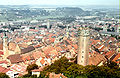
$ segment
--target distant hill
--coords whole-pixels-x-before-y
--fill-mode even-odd
[[[47,9],[45,8],[31,8],[30,6],[24,5],[12,5],[14,6],[8,5],[4,6],[0,5],[0,7],[2,10],[1,9],[1,14],[2,16],[0,18],[1,20],[5,19],[9,21],[9,20],[13,20],[26,19],[31,19],[38,18],[36,19],[45,18],[52,18],[67,17],[82,16],[88,15],[91,13],[87,11],[85,11],[82,9],[78,7],[65,7],[53,8],[55,10],[51,10],[52,8],[46,8],[48,9],[50,10],[45,10]]]
[[[66,15],[70,15],[75,16],[76,15],[80,15],[84,12],[81,8],[75,7],[64,7],[62,8],[56,8],[57,13],[58,12],[61,12]]]

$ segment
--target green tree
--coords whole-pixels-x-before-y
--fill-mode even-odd
[[[9,76],[4,73],[0,73],[0,78],[11,78]]]
[[[61,73],[65,73],[65,72],[69,66],[70,66],[74,63],[69,62],[69,60],[65,57],[64,57],[60,58],[60,59],[55,61],[54,63],[49,66],[48,65],[45,69],[45,71],[51,72],[55,72],[57,74]]]
[[[49,78],[49,73],[45,71],[41,71],[40,74],[39,78]]]
[[[31,70],[36,69],[38,69],[38,65],[34,64],[30,64],[32,65],[27,66],[28,76],[31,74]]]
[[[60,58],[61,59],[55,61],[54,63],[50,65],[45,67],[43,71],[41,72],[40,77],[40,78],[44,78],[47,76],[45,75],[51,72],[55,72],[57,74],[61,73],[65,75],[66,77],[71,78],[120,78],[120,69],[116,63],[114,62],[109,62],[105,64],[102,66],[89,65],[85,66],[79,65],[75,63],[69,62],[69,60],[65,57],[64,57]]]
[[[105,65],[104,63],[104,66],[107,66],[111,68],[115,68],[118,69],[120,67],[117,65],[118,64],[112,61],[108,61]]]
[[[107,78],[107,71],[111,70],[110,69],[109,67],[101,66],[96,66],[88,73],[88,77],[91,78]]]
[[[32,75],[29,73],[24,75],[20,78],[28,78]]]
[[[67,77],[71,77],[74,78],[78,76],[83,75],[84,69],[84,67],[80,65],[76,64],[73,64],[69,67],[68,67],[65,73],[65,74]]]

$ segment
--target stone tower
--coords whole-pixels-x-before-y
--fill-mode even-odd
[[[4,33],[3,40],[3,53],[4,51],[3,59],[5,59],[9,56],[8,45],[8,37],[7,37],[6,33]]]
[[[50,20],[48,18],[47,23],[47,29],[50,29]]]
[[[69,29],[67,25],[66,32],[66,36],[68,39],[69,35]]]
[[[78,64],[85,66],[88,65],[89,61],[89,40],[90,38],[89,33],[89,29],[87,28],[80,28],[78,32],[79,32],[78,36],[79,34],[78,43],[78,50],[77,63]]]

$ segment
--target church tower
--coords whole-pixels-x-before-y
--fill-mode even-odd
[[[78,32],[79,37],[78,40],[78,50],[77,63],[78,64],[85,66],[88,65],[89,61],[89,40],[90,38],[89,33],[89,29],[87,28],[80,28]]]
[[[5,59],[9,56],[8,45],[8,37],[7,37],[6,33],[4,33],[3,40],[3,53],[4,51],[3,59]]]

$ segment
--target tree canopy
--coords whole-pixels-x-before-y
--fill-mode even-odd
[[[4,73],[0,73],[0,78],[11,78],[9,76]]]
[[[71,78],[120,78],[120,74],[118,73],[120,73],[120,69],[116,63],[114,62],[107,62],[105,65],[101,66],[90,65],[84,66],[71,62],[69,62],[69,60],[65,57],[60,58],[62,59],[57,60],[52,64],[51,65],[44,68],[44,72],[55,72],[57,74],[61,73],[65,75],[66,77]]]
[[[48,77],[49,78],[48,75],[50,73],[55,72],[56,74],[60,74],[60,73],[64,75],[69,78],[120,78],[120,67],[114,62],[110,62],[112,61],[105,63],[107,64],[105,64],[101,66],[90,65],[84,66],[77,64],[73,62],[69,62],[69,60],[65,57],[64,57],[60,58],[61,59],[55,61],[55,62],[50,65],[45,67],[43,71],[40,72],[40,74],[39,78],[44,78]],[[31,65],[27,67],[28,72],[29,71],[35,68],[37,68],[37,66],[35,65]],[[35,75],[34,77],[30,76],[29,77],[31,78],[35,78]]]

